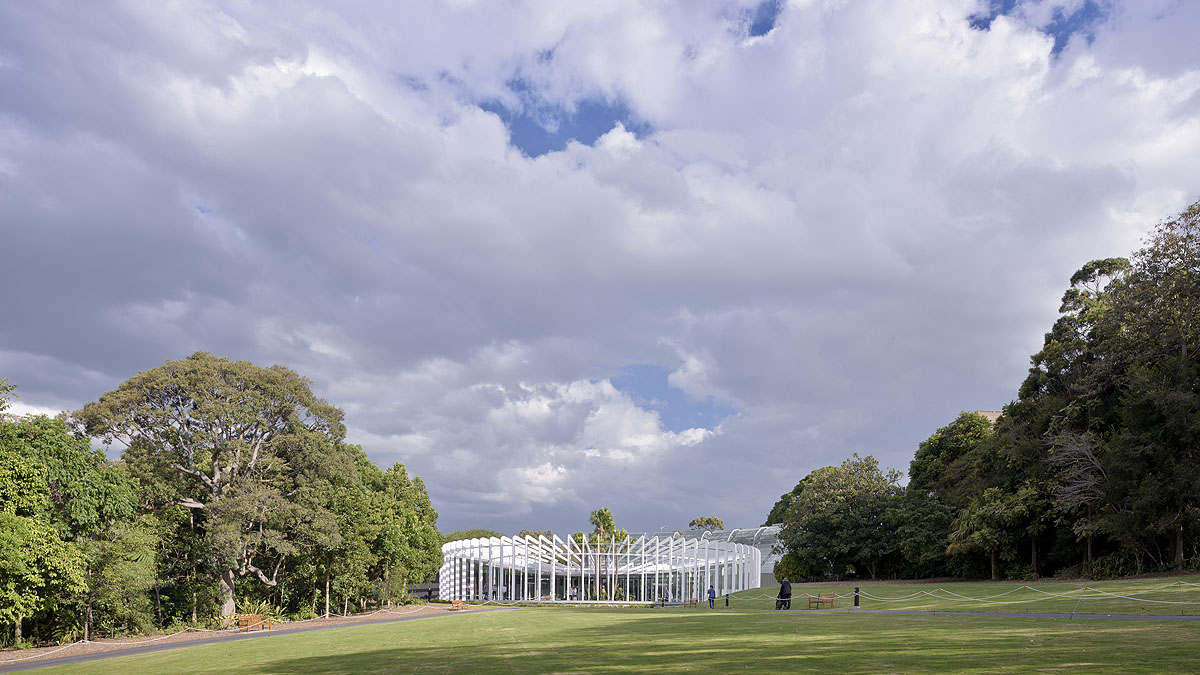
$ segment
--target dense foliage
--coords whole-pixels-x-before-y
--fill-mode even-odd
[[[407,600],[406,584],[431,579],[440,565],[442,540],[424,483],[398,463],[385,471],[368,460],[361,448],[343,442],[342,412],[314,396],[305,380],[284,367],[263,368],[199,353],[139,374],[80,410],[71,420],[4,415],[12,387],[0,379],[0,624],[10,627],[3,640],[66,640],[93,635],[138,632],[184,623],[213,623],[247,606],[279,615],[306,616]],[[88,435],[125,446],[121,462],[110,462],[103,451],[92,448]]]
[[[1028,578],[1047,575],[1108,576],[1198,566],[1200,526],[1200,307],[1200,201],[1154,228],[1146,242],[1130,259],[1113,258],[1088,262],[1071,279],[1059,313],[1014,400],[995,423],[981,414],[964,413],[920,444],[909,468],[909,483],[902,489],[868,457],[814,470],[774,505],[766,524],[783,523],[781,538],[788,549],[776,572],[792,578],[823,578],[882,574],[906,577],[943,576]]]

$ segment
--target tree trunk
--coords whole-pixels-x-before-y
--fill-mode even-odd
[[[391,566],[385,566],[384,587],[386,590],[386,603],[385,605],[388,609],[392,607]],[[484,600],[486,600],[486,593],[484,593]]]
[[[1173,539],[1174,566],[1177,571],[1182,570],[1184,561],[1183,523],[1179,523],[1176,528]]]
[[[197,623],[197,594],[195,590],[194,579],[194,575],[195,567],[192,563],[192,555],[190,549],[186,556],[188,563],[188,585],[193,588],[191,610],[191,620],[193,624]],[[194,511],[188,508],[189,522],[189,531],[191,537],[195,538],[194,515]]]
[[[1089,575],[1090,573],[1090,566],[1093,560],[1093,534],[1089,533],[1086,540],[1086,557],[1085,561],[1089,567]],[[1088,523],[1092,523],[1093,506],[1090,503],[1087,508]]]
[[[84,632],[83,639],[85,642],[89,640],[91,635],[91,629],[93,617],[92,608],[92,602],[90,596],[86,605],[84,621]]]
[[[15,644],[18,645],[22,642],[22,617],[17,616],[15,622],[14,636]]]
[[[1036,536],[1031,539],[1031,566],[1035,578],[1039,577],[1038,572],[1037,551]]]
[[[993,550],[990,555],[991,569],[991,580],[997,580],[997,552]]]
[[[227,617],[233,616],[236,612],[235,595],[235,572],[233,569],[223,570],[219,578],[219,590],[222,601],[222,616]]]
[[[159,578],[156,571],[155,578],[155,596],[156,614],[157,626],[161,631],[162,625],[161,600],[160,593],[160,585]]]
[[[330,603],[329,601],[330,589],[331,567],[332,561],[331,558],[326,568],[325,583],[324,606],[324,617],[329,619],[329,607]]]

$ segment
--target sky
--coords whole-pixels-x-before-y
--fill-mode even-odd
[[[74,410],[137,373],[200,350],[261,365],[283,364],[311,380],[314,392],[345,411],[349,438],[384,467],[399,461],[426,481],[443,531],[465,528],[580,530],[602,505],[630,532],[681,528],[698,515],[720,516],[729,528],[760,525],[776,499],[810,471],[860,454],[905,471],[919,442],[964,411],[999,409],[1013,399],[1074,271],[1091,259],[1131,254],[1152,226],[1200,197],[1200,4],[1183,0],[922,0],[771,0],[602,2],[431,0],[415,2],[0,2],[0,375],[18,386],[18,411]]]

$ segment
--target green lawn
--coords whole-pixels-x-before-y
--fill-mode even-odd
[[[1084,582],[1075,581],[1067,582],[1043,581],[997,583],[883,584],[865,581],[827,586],[793,586],[793,609],[807,608],[806,594],[815,595],[819,592],[837,592],[836,608],[851,608],[854,585],[861,588],[860,602],[863,609],[884,610],[1068,613],[1158,615],[1200,615],[1200,576],[1193,575],[1185,577]],[[731,608],[772,609],[778,586],[731,594]]]
[[[328,630],[193,647],[49,669],[40,672],[132,675],[167,673],[414,673],[437,672],[486,673],[764,672],[915,673],[925,672],[1000,673],[1067,671],[1130,673],[1200,672],[1200,623],[1156,621],[1073,621],[1046,619],[976,618],[812,612],[738,612],[690,610],[546,608],[506,610]]]

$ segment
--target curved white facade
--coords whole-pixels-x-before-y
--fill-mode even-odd
[[[706,599],[708,586],[713,586],[718,595],[760,587],[761,550],[753,546],[729,541],[689,538],[673,535],[645,535],[620,541],[580,542],[553,537],[499,537],[453,541],[442,546],[444,562],[439,575],[439,597],[444,600],[459,599],[470,601],[596,603],[677,602]]]

